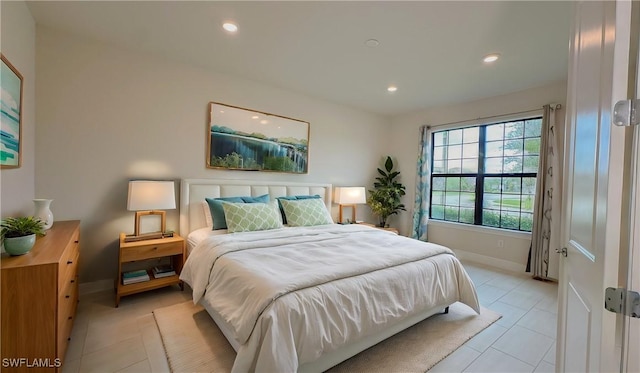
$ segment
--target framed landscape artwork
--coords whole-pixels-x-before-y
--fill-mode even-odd
[[[0,109],[1,113],[0,126],[0,168],[16,168],[20,167],[21,159],[21,137],[22,87],[23,77],[13,65],[6,59],[4,55],[0,55],[2,62],[0,74],[1,74],[0,84],[1,88],[0,101]]]
[[[207,167],[212,168],[235,170],[268,171],[305,174],[308,170],[309,123],[303,121],[267,113],[211,102],[210,107],[210,119],[207,134],[208,138],[207,161]]]

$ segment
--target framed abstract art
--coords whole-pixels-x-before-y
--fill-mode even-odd
[[[304,174],[308,172],[309,123],[291,118],[223,104],[212,102],[209,103],[210,114],[207,132],[208,147],[207,152],[207,167],[219,169],[257,171],[267,171]]]
[[[2,61],[0,74],[1,74],[0,84],[1,88],[0,101],[0,110],[1,114],[0,127],[0,168],[18,168],[21,164],[21,153],[22,107],[23,77],[13,65],[6,59],[4,55],[0,55]]]

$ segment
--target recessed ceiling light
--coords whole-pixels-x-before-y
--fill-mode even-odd
[[[377,47],[379,45],[379,41],[375,39],[369,39],[365,41],[365,45],[372,48]]]
[[[387,91],[392,93],[397,91],[397,87],[392,85],[393,86],[389,86],[387,89]]]
[[[225,22],[222,27],[227,31],[231,33],[233,33],[237,32],[238,28],[239,27],[235,24],[230,22]]]
[[[268,124],[268,121],[266,120],[261,120],[260,123],[263,124]]]
[[[255,115],[251,117],[253,118],[251,119],[258,119],[259,117]]]
[[[500,56],[500,54],[490,54],[486,56],[485,56],[483,60],[485,63],[489,63],[494,62],[498,60]]]

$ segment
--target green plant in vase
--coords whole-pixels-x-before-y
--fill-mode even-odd
[[[5,250],[11,255],[23,255],[30,251],[35,243],[36,235],[45,235],[44,224],[39,218],[31,217],[10,217],[0,221],[0,240],[4,245]]]
[[[401,197],[406,194],[404,185],[397,181],[398,176],[400,175],[400,171],[393,171],[394,165],[392,159],[388,156],[385,162],[385,170],[377,168],[379,175],[374,183],[374,189],[369,190],[369,197],[367,201],[373,213],[380,218],[379,227],[386,227],[388,217],[392,215],[397,214],[401,211],[406,211],[405,205],[401,203]]]

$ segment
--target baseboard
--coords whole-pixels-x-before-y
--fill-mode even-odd
[[[114,288],[114,279],[106,279],[92,282],[80,283],[79,286],[79,295],[85,295],[98,292],[109,290]]]
[[[526,264],[522,264],[509,261],[502,259],[496,258],[462,250],[456,249],[453,250],[458,258],[463,261],[469,261],[494,267],[514,272],[521,273],[525,273],[526,268]]]

